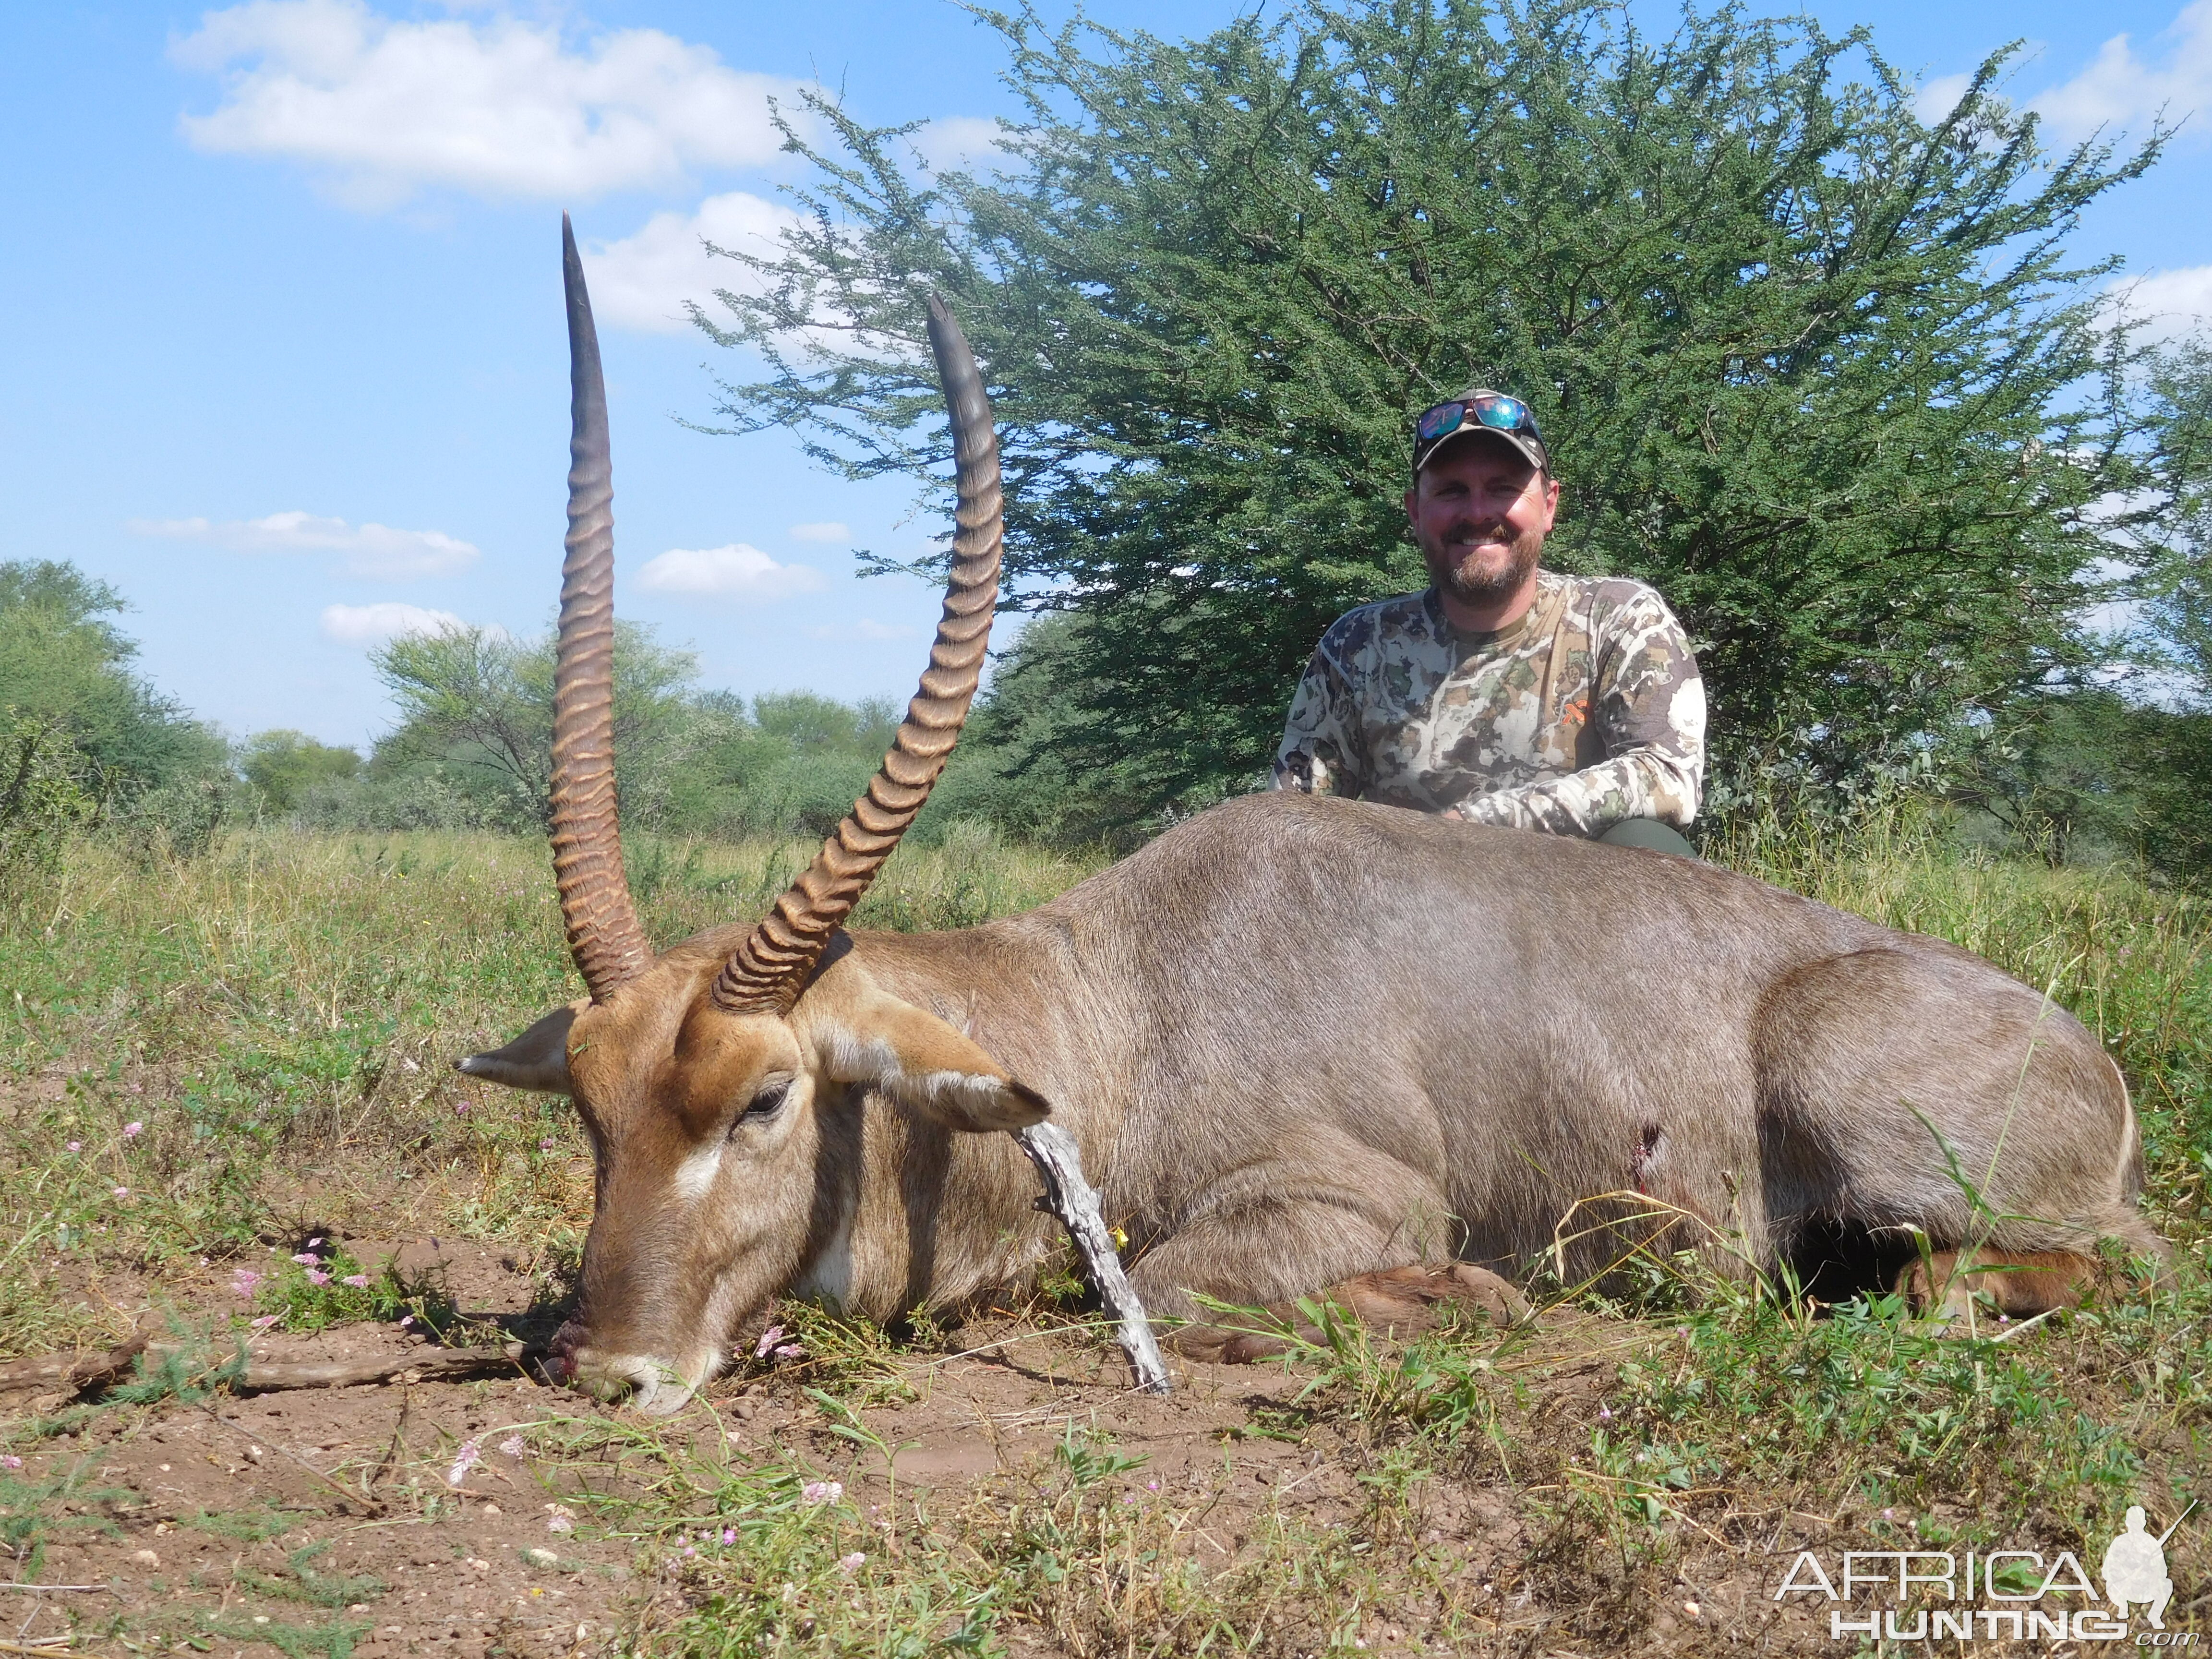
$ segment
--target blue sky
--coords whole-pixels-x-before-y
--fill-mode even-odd
[[[714,377],[744,367],[672,319],[708,279],[699,228],[726,240],[774,228],[778,185],[793,177],[765,129],[765,96],[819,80],[872,123],[926,119],[925,146],[957,153],[1010,109],[994,35],[945,0],[805,6],[606,0],[572,6],[258,0],[216,10],[147,3],[9,7],[0,25],[0,191],[9,252],[0,265],[0,558],[68,557],[125,592],[146,672],[165,690],[236,734],[281,725],[362,744],[389,720],[365,652],[390,629],[447,616],[529,633],[547,623],[556,588],[568,434],[556,231],[567,207],[588,248],[613,403],[620,609],[699,652],[706,683],[746,693],[805,686],[846,697],[910,690],[937,606],[921,583],[854,577],[852,549],[910,555],[933,534],[902,482],[856,488],[811,467],[781,434],[716,439],[678,423],[711,416]],[[2066,135],[2100,120],[2130,130],[2204,106],[2160,169],[2094,210],[2079,250],[2124,255],[2145,306],[2179,323],[2212,313],[2212,217],[2204,129],[2212,129],[2212,4],[1882,3],[1810,7],[1832,28],[1864,21],[1889,59],[1936,88],[2014,36],[2033,44],[2008,88]],[[1098,0],[1091,14],[1115,27],[1189,34],[1235,15],[1221,0]]]

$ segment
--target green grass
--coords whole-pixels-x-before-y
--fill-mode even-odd
[[[578,1503],[577,1525],[631,1538],[683,1606],[629,1642],[651,1653],[921,1655],[1043,1645],[1073,1653],[1321,1653],[1397,1626],[1455,1650],[1499,1640],[1502,1597],[1430,1534],[1435,1505],[1506,1491],[1526,1536],[1495,1581],[1563,1612],[1553,1638],[1633,1644],[1681,1577],[1756,1555],[1812,1516],[1863,1547],[2100,1547],[2130,1501],[2168,1516],[2212,1485],[2212,1297],[2203,1264],[2212,1220],[2212,908],[2116,869],[2055,871],[1965,857],[1908,817],[1840,841],[1771,831],[1719,850],[1726,861],[1844,908],[1956,941],[2053,995],[2098,1032],[2126,1073],[2145,1123],[2151,1218],[2179,1252],[2162,1284],[2118,1272],[2103,1304],[2016,1340],[1937,1337],[1882,1301],[1814,1319],[1775,1287],[1723,1282],[1686,1257],[1641,1261],[1641,1288],[1560,1301],[1532,1333],[1474,1325],[1396,1346],[1337,1323],[1291,1357],[1291,1395],[1251,1406],[1239,1437],[1294,1444],[1349,1474],[1358,1497],[1351,1519],[1316,1526],[1280,1508],[1260,1514],[1235,1555],[1201,1570],[1190,1547],[1195,1500],[1146,1488],[1139,1447],[1083,1437],[955,1501],[902,1492],[890,1529],[848,1498],[809,1499],[808,1483],[845,1477],[787,1449],[752,1468],[692,1452],[676,1429],[579,1413],[532,1430],[556,1465],[625,1471]],[[447,1065],[574,994],[542,848],[496,836],[237,836],[200,860],[148,866],[103,844],[81,844],[0,945],[0,1355],[120,1336],[110,1284],[198,1288],[211,1365],[256,1317],[304,1330],[355,1318],[451,1317],[435,1289],[343,1261],[290,1261],[315,1237],[463,1236],[525,1245],[556,1290],[589,1215],[589,1164],[566,1104],[483,1090]],[[891,1340],[816,1310],[785,1316],[806,1358],[763,1368],[751,1387],[811,1391],[828,1434],[863,1462],[921,1376],[933,1330]],[[1086,874],[1088,866],[992,842],[902,850],[858,915],[862,925],[944,927],[1024,909]],[[811,848],[638,843],[632,867],[649,930],[661,941],[759,911]],[[96,1494],[0,1480],[0,1528],[27,1555]],[[2168,1546],[2177,1584],[2212,1583],[2212,1562],[2192,1522]],[[359,1632],[343,1620],[288,1626],[281,1644],[338,1656]],[[206,1284],[258,1278],[209,1316]],[[283,1581],[313,1602],[317,1570],[304,1559]],[[143,1382],[157,1393],[206,1385],[198,1374]]]

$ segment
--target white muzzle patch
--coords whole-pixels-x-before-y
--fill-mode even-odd
[[[712,1361],[696,1367],[697,1376],[689,1378],[673,1363],[643,1355],[597,1354],[585,1349],[572,1358],[574,1386],[605,1403],[625,1403],[652,1417],[671,1415],[688,1402],[711,1368]]]

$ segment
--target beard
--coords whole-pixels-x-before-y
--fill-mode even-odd
[[[1508,557],[1499,565],[1484,568],[1474,549],[1449,547],[1443,540],[1423,535],[1418,538],[1428,571],[1437,587],[1469,606],[1494,604],[1515,594],[1536,567],[1544,537],[1542,532],[1530,531],[1508,543]],[[1454,526],[1451,533],[1463,532],[1465,526]]]

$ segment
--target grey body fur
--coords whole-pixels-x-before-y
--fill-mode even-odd
[[[2103,1236],[2160,1249],[2133,1207],[2142,1181],[2141,1144],[2121,1076],[2092,1036],[2064,1011],[1962,950],[1875,926],[1740,875],[1668,855],[1443,821],[1373,805],[1277,793],[1230,800],[1029,915],[956,933],[852,935],[853,959],[883,988],[959,1026],[1053,1106],[1130,1242],[1134,1282],[1156,1310],[1188,1313],[1188,1290],[1241,1302],[1283,1300],[1369,1271],[1457,1256],[1510,1272],[1533,1261],[1576,1199],[1633,1188],[1708,1218],[1768,1262],[1816,1218],[1923,1229],[1932,1247],[2081,1252]],[[962,1299],[1021,1274],[1049,1245],[1050,1225],[1030,1211],[1035,1176],[1006,1137],[959,1135],[873,1104],[860,1087],[823,1103],[822,1181],[801,1282],[880,1317]],[[1938,1147],[1937,1133],[2002,1219],[1978,1217]],[[1584,1242],[1576,1271],[1601,1266],[1602,1238]]]

